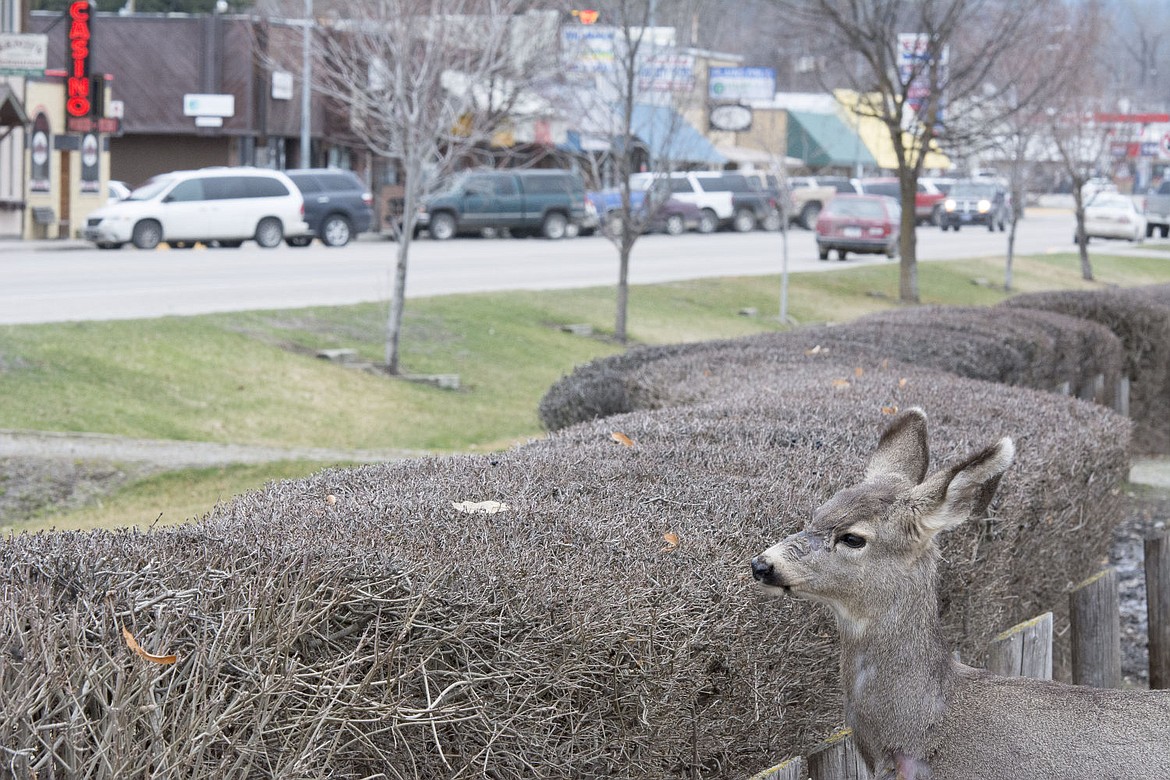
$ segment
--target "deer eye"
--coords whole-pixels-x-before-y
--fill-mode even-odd
[[[859,549],[865,546],[866,542],[865,538],[859,535],[851,533],[845,533],[838,537],[837,542],[842,544],[852,549]]]

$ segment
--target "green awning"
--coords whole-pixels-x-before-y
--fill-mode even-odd
[[[876,167],[876,161],[857,133],[846,124],[835,114],[829,114],[789,111],[787,127],[788,155],[802,159],[807,167],[814,168],[833,166],[863,166]]]

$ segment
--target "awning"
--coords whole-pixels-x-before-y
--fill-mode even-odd
[[[27,113],[19,100],[8,85],[0,85],[0,126],[9,127],[23,127],[29,124]]]
[[[787,132],[788,154],[802,159],[807,167],[816,168],[830,166],[851,167],[859,164],[873,166],[876,162],[861,138],[836,115],[795,111],[789,111]]]
[[[634,106],[631,127],[631,132],[646,144],[653,159],[657,162],[716,164],[724,164],[728,159],[716,149],[713,144],[679,114],[669,107],[639,104]]]
[[[729,145],[718,145],[717,150],[731,162],[745,165],[749,164],[762,167],[776,167],[782,164],[787,168],[803,167],[803,159],[778,155],[762,150],[748,147]]]
[[[841,89],[833,92],[847,115],[847,120],[854,123],[861,138],[875,159],[877,167],[889,170],[897,170],[898,163],[888,128],[879,118],[855,110],[860,101],[858,92]],[[954,166],[947,156],[937,150],[937,145],[932,142],[931,149],[927,151],[923,166],[923,170],[949,170]],[[908,148],[912,142],[910,135],[903,133],[904,142]]]

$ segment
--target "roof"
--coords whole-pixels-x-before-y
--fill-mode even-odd
[[[22,104],[8,85],[0,85],[0,126],[9,127],[23,127],[29,124],[28,116]]]
[[[853,122],[857,128],[857,132],[875,159],[877,167],[895,171],[899,166],[889,131],[884,122],[877,117],[858,112],[855,109],[865,98],[852,90],[836,90],[834,94],[846,113],[848,121]],[[923,170],[948,170],[954,167],[949,158],[937,150],[937,145],[932,140],[932,150],[927,151],[923,166]],[[903,137],[908,150],[911,144],[911,135],[904,132]]]
[[[716,149],[712,143],[697,130],[681,115],[669,107],[638,104],[633,107],[631,131],[646,144],[654,160],[710,164],[724,164],[728,159]]]
[[[860,137],[835,114],[788,111],[788,154],[801,158],[808,167],[871,165],[876,163],[867,146],[861,141]]]

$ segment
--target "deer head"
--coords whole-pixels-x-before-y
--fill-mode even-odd
[[[935,472],[927,478],[928,456],[926,415],[921,409],[913,408],[898,416],[884,432],[859,484],[841,490],[814,512],[805,529],[784,539],[752,559],[753,577],[766,589],[826,603],[835,610],[844,633],[863,630],[872,621],[889,614],[905,599],[934,599],[933,578],[937,556],[934,535],[963,523],[972,513],[984,511],[1002,475],[1014,458],[1014,445],[1008,437],[952,467]]]

